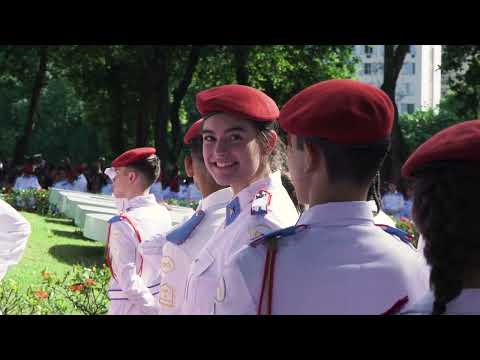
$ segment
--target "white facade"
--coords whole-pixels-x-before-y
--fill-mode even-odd
[[[410,45],[410,49],[405,58],[404,63],[397,82],[396,93],[396,102],[400,113],[411,113],[417,110],[438,106],[441,95],[441,72],[440,68],[441,62],[441,45]],[[357,75],[358,79],[367,83],[380,87],[383,82],[384,60],[384,45],[355,45],[354,50],[354,54],[360,59]]]

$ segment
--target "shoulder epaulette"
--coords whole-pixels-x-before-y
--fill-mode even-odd
[[[389,234],[394,236],[398,238],[403,242],[412,247],[413,247],[412,241],[413,237],[411,235],[404,231],[397,228],[386,225],[380,224],[376,224],[376,225]]]
[[[304,230],[309,226],[306,225],[297,225],[289,227],[283,229],[277,230],[264,235],[258,237],[254,239],[253,240],[250,244],[250,246],[255,247],[264,242],[273,239],[278,239],[294,235]]]

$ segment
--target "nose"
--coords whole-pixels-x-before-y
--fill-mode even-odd
[[[223,155],[227,152],[228,148],[228,145],[226,140],[224,139],[218,139],[214,150],[216,155]]]

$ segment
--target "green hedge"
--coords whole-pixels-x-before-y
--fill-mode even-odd
[[[50,210],[49,199],[49,190],[40,190],[30,189],[28,190],[14,190],[9,193],[3,194],[3,199],[13,207],[18,210],[33,211],[41,215],[53,215]]]

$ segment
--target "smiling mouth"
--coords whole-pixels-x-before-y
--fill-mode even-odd
[[[237,162],[213,162],[212,165],[217,168],[222,169],[226,169],[234,167],[236,164],[237,166]]]

